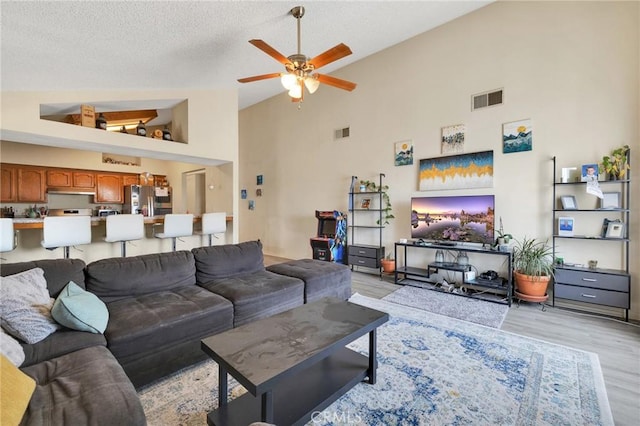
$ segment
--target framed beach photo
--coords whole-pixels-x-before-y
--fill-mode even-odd
[[[607,228],[606,235],[605,233],[605,238],[624,238],[624,223],[620,222],[609,222]]]
[[[603,197],[600,201],[600,209],[619,209],[621,206],[621,192],[603,192]]]
[[[575,197],[575,196],[571,195],[568,195],[560,197],[563,210],[574,210],[578,209],[577,204]]]
[[[574,217],[558,217],[558,236],[574,236]]]

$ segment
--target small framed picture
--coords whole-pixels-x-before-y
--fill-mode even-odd
[[[558,236],[574,236],[574,217],[558,217]]]
[[[361,202],[361,208],[365,209],[369,209],[371,204],[371,198],[363,198]]]
[[[598,164],[587,164],[582,166],[581,182],[593,182],[598,180]]]
[[[256,177],[256,181],[257,185],[262,185],[263,183],[263,175],[257,175]]]
[[[577,203],[575,197],[572,195],[565,195],[567,196],[562,196],[560,197],[562,205],[563,210],[575,210],[579,207],[577,207]]]
[[[603,192],[603,197],[600,201],[600,209],[617,209],[621,207],[621,192]]]
[[[620,222],[609,222],[607,228],[606,235],[605,233],[605,238],[624,238],[624,223]]]

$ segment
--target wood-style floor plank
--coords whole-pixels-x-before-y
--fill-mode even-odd
[[[626,323],[620,320],[548,306],[543,311],[541,305],[524,302],[512,304],[502,327],[504,331],[598,354],[613,415],[616,425],[640,425],[640,324],[633,322]],[[359,272],[352,272],[352,292],[379,299],[402,287],[393,283],[393,276],[384,276],[382,280],[376,275]],[[265,264],[279,263],[288,259],[265,256]]]

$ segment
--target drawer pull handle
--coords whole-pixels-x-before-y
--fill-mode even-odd
[[[582,278],[583,281],[592,282],[597,282],[597,279],[589,278]]]
[[[363,264],[366,262],[362,260],[359,260],[358,263]]]
[[[590,298],[594,298],[598,297],[596,295],[586,294],[585,295],[584,293],[580,295],[583,297]]]
[[[364,254],[367,252],[365,251],[360,250],[358,253],[359,254]]]

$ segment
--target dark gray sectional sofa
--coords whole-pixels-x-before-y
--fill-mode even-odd
[[[36,344],[22,344],[26,358],[20,369],[36,380],[36,389],[21,424],[115,424],[142,425],[147,423],[135,389],[206,358],[199,345],[202,338],[305,304],[305,282],[311,280],[314,286],[322,287],[322,270],[326,273],[325,286],[330,290],[323,290],[319,294],[347,299],[351,294],[351,271],[347,266],[308,260],[287,262],[284,268],[291,273],[281,274],[265,269],[261,241],[250,241],[244,243],[197,248],[190,251],[169,252],[125,258],[109,258],[87,264],[77,259],[45,260],[2,265],[3,277],[37,267],[43,268],[51,297],[56,297],[70,280],[96,295],[108,306],[109,320],[104,335],[78,331],[62,328]],[[303,268],[296,267],[297,263],[305,264]]]

